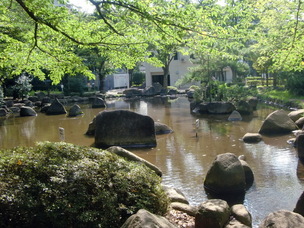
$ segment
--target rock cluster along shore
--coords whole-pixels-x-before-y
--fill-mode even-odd
[[[180,190],[167,186],[163,186],[171,202],[168,213],[165,217],[153,214],[143,208],[127,219],[122,228],[160,227],[165,228],[182,228],[186,227],[191,228],[248,228],[252,227],[252,216],[246,207],[241,203],[232,203],[225,200],[217,198],[209,199],[196,206],[191,206],[185,196]],[[230,193],[240,194],[246,187],[246,181],[253,181],[253,173],[251,170],[250,175],[246,174],[250,168],[246,162],[247,167],[242,170],[236,167],[244,167],[242,157],[238,158],[232,154],[228,153],[219,155],[211,166],[208,172],[212,172],[217,173],[219,182],[222,182],[221,175],[228,179],[229,173],[240,173],[240,175],[245,177],[240,179],[241,183],[235,183],[235,187],[229,190]],[[304,228],[304,218],[301,212],[304,212],[304,205],[303,194],[296,205],[295,212],[283,210],[272,212],[262,220],[258,228],[267,228],[271,227],[282,228],[292,228],[290,227]],[[112,147],[108,150],[120,156],[124,157],[133,161],[137,161],[147,165],[153,171],[157,173],[162,173],[159,169],[128,151],[118,147]],[[227,182],[219,186],[214,187],[223,194],[222,190],[227,185],[232,185]],[[206,186],[209,182],[218,181],[214,176],[213,181],[208,180],[204,182]],[[207,173],[206,179],[210,178]],[[215,169],[223,170],[217,172]],[[224,170],[228,170],[226,174]]]
[[[4,117],[8,116],[12,114],[17,115],[19,114],[21,117],[28,116],[36,116],[38,112],[46,113],[48,115],[69,114],[67,115],[71,117],[83,114],[80,108],[76,103],[90,103],[94,104],[94,100],[97,96],[91,97],[81,97],[77,96],[71,97],[65,97],[61,94],[54,96],[50,97],[40,91],[36,96],[32,96],[27,99],[23,100],[12,100],[8,99],[3,101],[0,110],[0,117]],[[64,105],[68,104],[74,104],[71,109],[67,111]]]

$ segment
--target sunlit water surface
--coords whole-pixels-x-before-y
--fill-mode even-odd
[[[244,203],[253,216],[253,224],[256,228],[261,220],[271,212],[282,209],[293,210],[299,197],[303,191],[304,170],[303,165],[299,163],[295,149],[286,143],[294,135],[288,135],[277,137],[263,137],[263,141],[257,144],[245,144],[240,140],[246,132],[258,132],[262,122],[266,116],[275,109],[261,106],[250,116],[245,117],[242,122],[227,122],[227,116],[195,116],[190,114],[190,104],[187,98],[181,97],[172,100],[161,98],[127,101],[121,100],[107,101],[108,109],[125,109],[151,116],[154,120],[169,125],[175,132],[171,134],[157,136],[157,148],[130,150],[159,167],[163,172],[163,183],[181,190],[185,194],[191,205],[196,205],[208,199],[203,187],[204,177],[216,155],[229,152],[239,155],[245,155],[247,162],[253,170],[255,178],[254,184],[246,193]],[[63,127],[65,131],[65,142],[89,146],[93,144],[94,139],[84,135],[94,116],[105,109],[91,109],[89,105],[83,105],[82,108],[85,114],[81,117],[69,118],[64,115],[48,116],[40,113],[35,117],[12,117],[0,120],[0,148],[10,148],[16,146],[32,146],[39,141],[59,141],[58,127]],[[196,135],[194,122],[199,117],[200,125],[197,138]]]

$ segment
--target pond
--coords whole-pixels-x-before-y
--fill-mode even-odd
[[[246,144],[240,140],[246,132],[257,132],[266,116],[275,109],[261,105],[251,116],[245,116],[242,122],[229,122],[226,115],[193,116],[190,112],[190,104],[187,98],[181,96],[176,99],[158,98],[126,101],[122,100],[107,100],[108,110],[115,109],[126,109],[150,116],[156,121],[162,122],[173,129],[174,133],[157,136],[157,147],[146,149],[136,149],[131,151],[159,167],[163,172],[163,183],[179,189],[185,194],[191,205],[196,205],[208,199],[203,187],[204,178],[212,162],[218,154],[229,152],[239,155],[245,155],[247,162],[253,170],[255,177],[255,181],[252,187],[246,192],[244,204],[253,216],[253,227],[256,227],[265,216],[274,211],[282,209],[293,210],[299,197],[302,193],[304,188],[304,169],[298,161],[296,150],[288,144],[287,140],[293,137],[291,134],[277,137],[263,137],[263,141],[256,144]],[[81,105],[84,115],[76,118],[69,118],[64,115],[50,116],[40,113],[35,117],[12,117],[0,120],[0,148],[11,148],[15,146],[32,146],[38,141],[59,141],[58,127],[65,128],[65,142],[88,146],[92,145],[94,139],[84,135],[90,123],[96,114],[105,109],[91,109],[89,105]],[[195,121],[200,118],[200,127],[196,138]]]

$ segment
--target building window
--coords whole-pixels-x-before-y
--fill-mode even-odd
[[[175,52],[174,56],[174,60],[178,60],[178,52]]]

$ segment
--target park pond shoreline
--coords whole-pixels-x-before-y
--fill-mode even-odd
[[[240,140],[246,132],[257,132],[262,122],[268,114],[276,109],[259,104],[258,110],[251,115],[243,118],[241,122],[229,122],[226,115],[211,115],[200,117],[190,114],[190,104],[187,98],[177,96],[177,100],[159,97],[142,100],[138,99],[127,100],[122,99],[106,101],[109,110],[122,109],[131,110],[142,114],[151,116],[155,121],[160,121],[173,129],[174,133],[167,135],[157,135],[157,147],[147,149],[134,149],[132,152],[160,168],[163,172],[163,184],[179,189],[185,194],[191,205],[196,205],[208,199],[203,187],[203,179],[210,165],[217,155],[226,152],[234,153],[238,156],[244,154],[255,175],[255,181],[252,187],[246,192],[244,204],[253,217],[253,226],[257,225],[266,215],[276,210],[284,209],[293,210],[303,190],[304,169],[298,159],[295,149],[286,143],[293,135],[289,134],[276,137],[264,136],[263,141],[257,144],[245,144]],[[89,105],[80,105],[85,115],[70,118],[65,115],[46,116],[43,112],[33,117],[11,117],[4,120],[1,125],[1,148],[8,148],[21,145],[31,146],[37,141],[59,141],[58,128],[62,126],[65,130],[65,141],[76,144],[90,146],[94,140],[84,135],[92,119],[101,111],[106,110],[102,108],[92,109]],[[195,134],[194,122],[199,117],[201,124],[197,138]],[[288,194],[289,198],[284,197]]]

